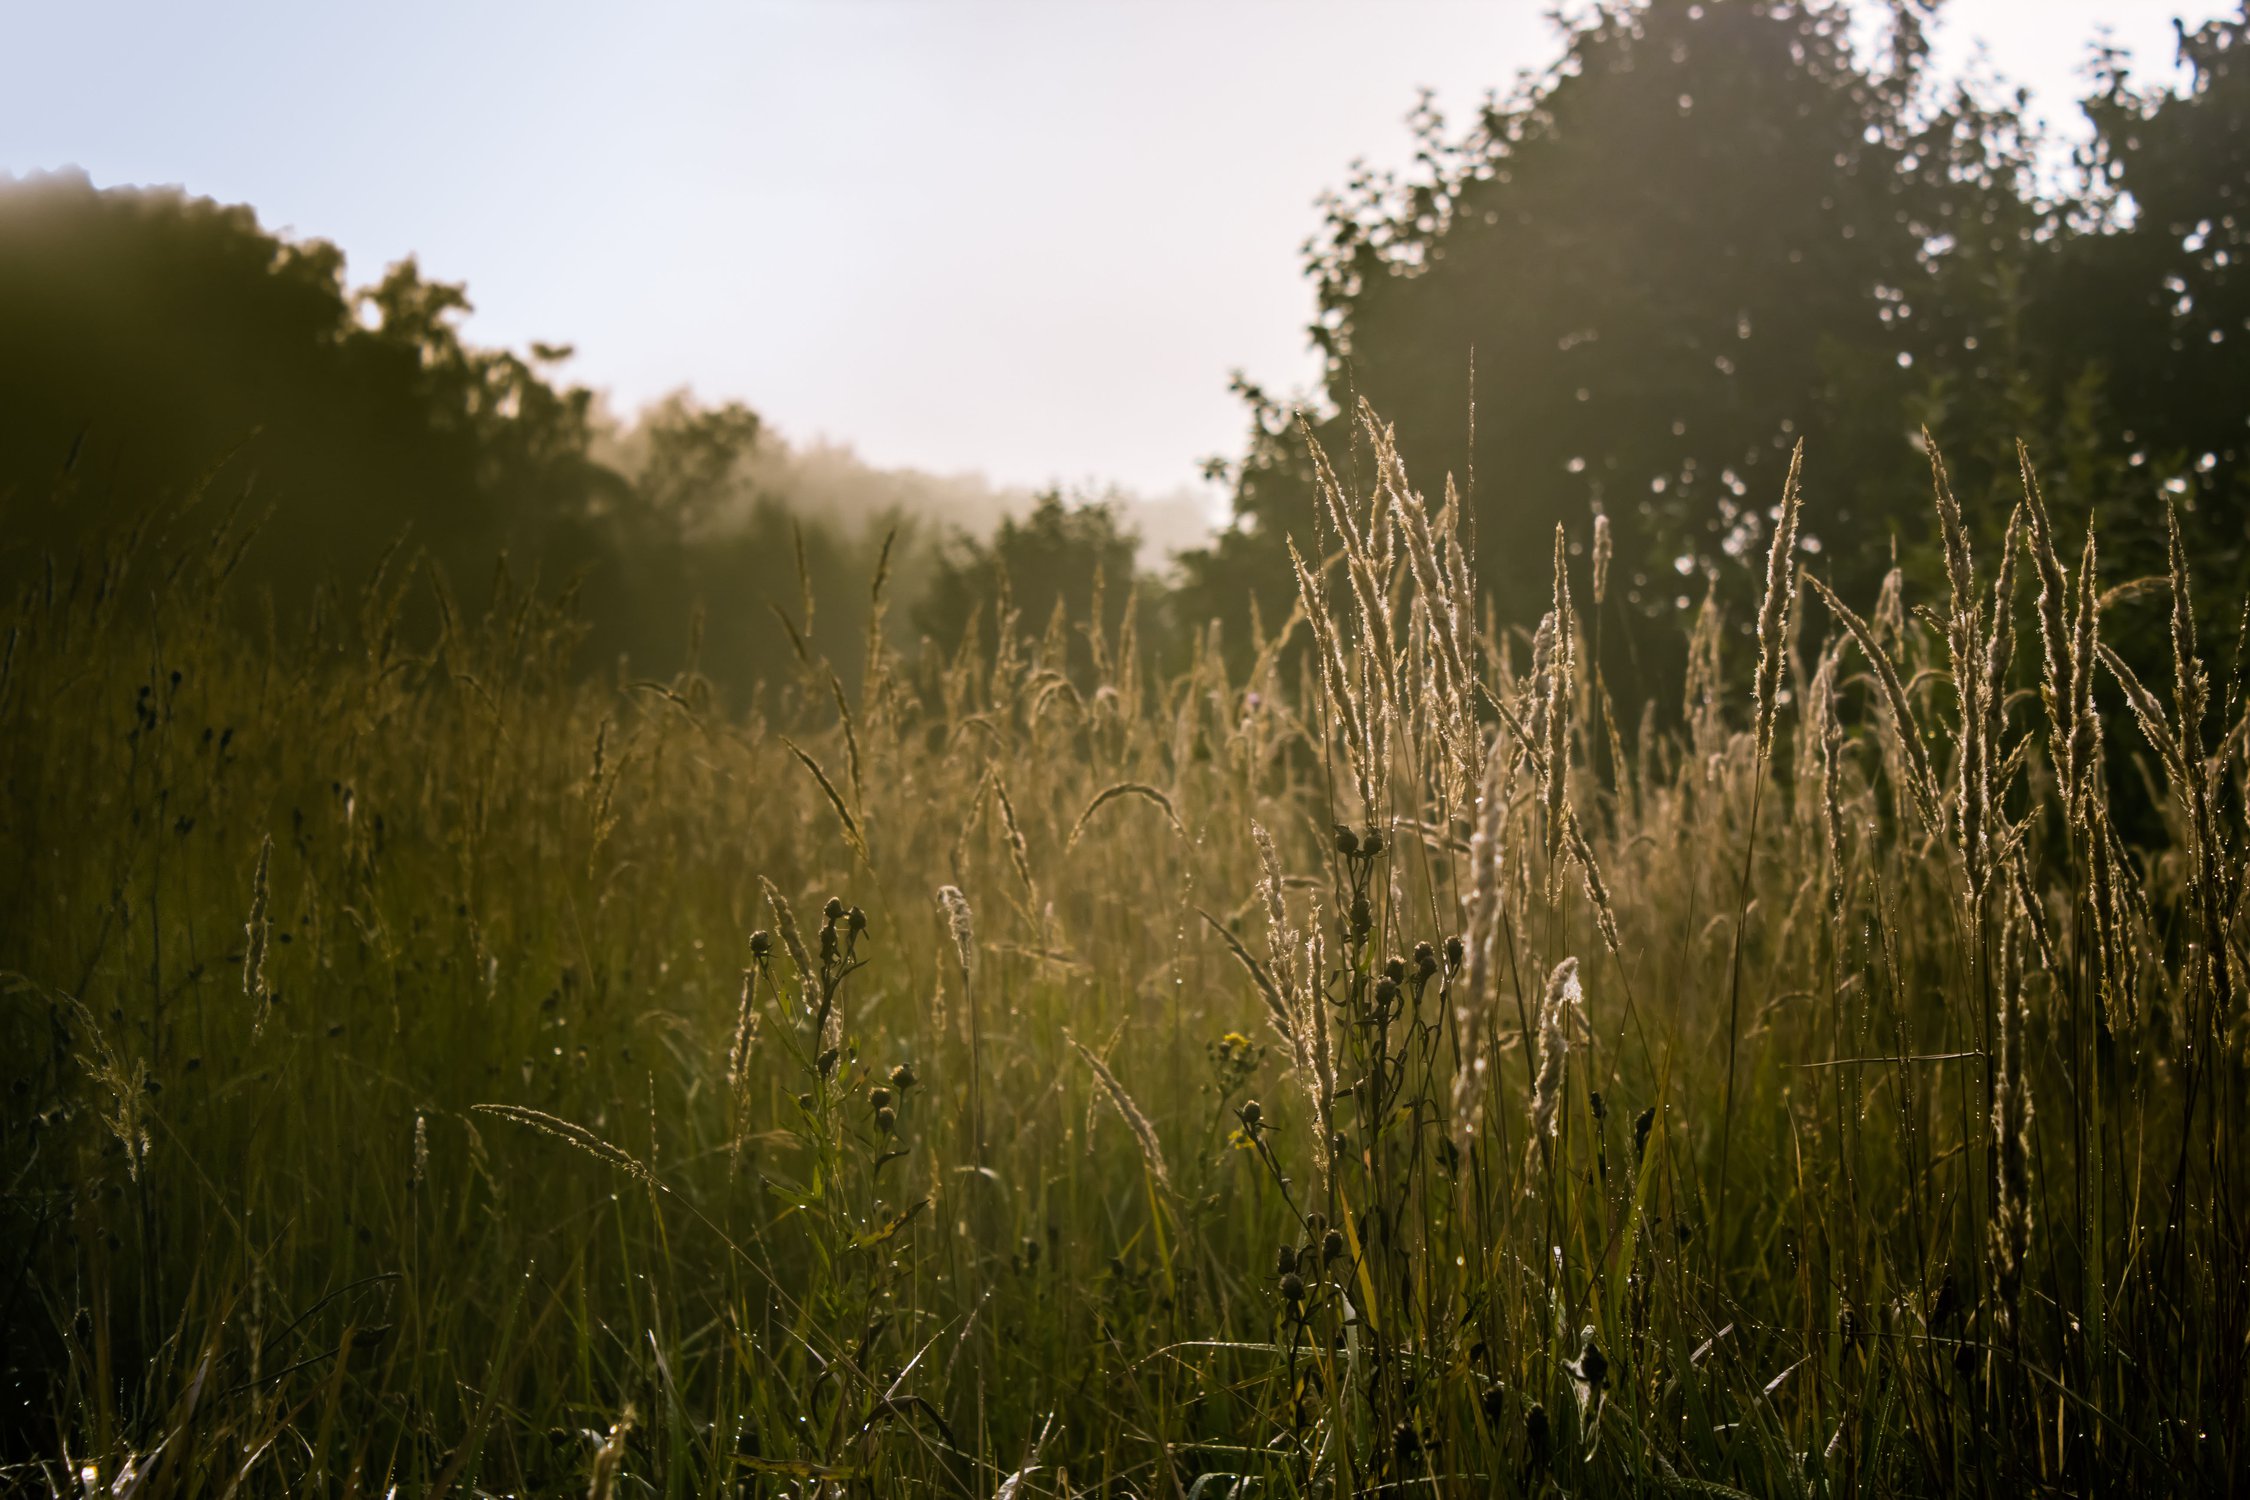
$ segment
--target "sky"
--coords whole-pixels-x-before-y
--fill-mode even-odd
[[[843,441],[878,464],[986,474],[1005,484],[1119,485],[1152,496],[1194,487],[1202,458],[1240,453],[1247,419],[1226,383],[1237,368],[1279,394],[1310,387],[1318,371],[1304,333],[1313,308],[1299,250],[1355,158],[1402,167],[1412,152],[1403,119],[1424,85],[1454,120],[1558,52],[1547,0],[756,0],[725,4],[121,3],[0,0],[0,172],[82,167],[98,185],[167,184],[257,208],[266,225],[340,244],[356,283],[412,252],[430,276],[469,283],[475,342],[573,344],[569,377],[605,391],[620,414],[675,389],[748,403],[791,439]],[[2173,75],[2172,15],[2196,20],[2233,8],[2206,0],[1952,0],[1936,41],[1942,66],[1970,61],[2032,90],[2035,110],[2068,127],[2096,28],[2107,26],[2150,78]]]

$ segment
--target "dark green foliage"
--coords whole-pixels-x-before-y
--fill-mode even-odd
[[[2163,568],[2161,509],[2153,503],[2153,487],[2166,484],[2182,497],[2183,520],[2204,560],[2228,578],[2239,577],[2250,532],[2250,430],[2241,396],[2250,378],[2250,277],[2242,263],[2250,248],[2250,8],[2180,35],[2180,58],[2192,69],[2192,86],[2182,94],[2136,90],[2116,56],[2106,56],[2088,110],[2099,133],[2088,159],[2087,213],[2103,215],[2062,249],[2045,311],[2060,368],[2099,371],[2107,428],[2118,439],[2112,462],[2130,472],[2132,503],[2115,518],[2129,534],[2133,567],[2147,573]]]
[[[677,396],[647,414],[616,464],[601,461],[592,394],[554,376],[569,349],[537,344],[525,355],[468,346],[456,325],[470,307],[464,287],[428,279],[407,259],[362,292],[348,291],[341,252],[323,241],[292,241],[262,229],[252,210],[164,190],[96,191],[82,174],[0,180],[0,585],[70,581],[123,533],[154,527],[156,566],[175,566],[231,508],[244,528],[242,604],[268,597],[294,628],[324,586],[348,595],[397,543],[478,605],[496,559],[546,593],[573,591],[585,626],[578,667],[668,675],[685,664],[737,697],[778,671],[796,648],[772,612],[815,588],[835,604],[826,620],[797,619],[806,650],[853,664],[866,620],[867,580],[883,535],[797,517],[739,477],[762,432],[757,415],[737,403],[705,409]],[[438,606],[419,588],[406,605],[411,628],[432,628]]]
[[[1036,640],[1060,622],[1098,622],[1104,632],[1114,632],[1123,618],[1133,580],[1136,537],[1121,520],[1114,499],[1067,504],[1059,491],[1048,491],[1025,519],[1004,519],[988,543],[959,533],[943,548],[926,598],[915,614],[923,632],[943,646],[956,646],[973,631],[982,650],[995,650],[1003,629],[1019,642]],[[1074,669],[1091,663],[1082,641],[1068,653]]]
[[[1666,617],[1713,579],[1741,618],[1790,445],[1808,439],[1807,487],[1821,518],[1805,544],[1848,587],[1872,587],[1901,543],[1911,568],[1938,577],[1909,450],[1925,423],[1946,446],[1975,527],[1996,543],[2016,468],[2014,438],[2029,441],[2074,536],[2094,509],[2126,511],[2113,535],[2160,566],[2154,498],[2168,480],[2191,494],[2190,526],[2224,575],[2239,570],[2242,523],[2237,494],[2245,329],[2239,261],[2250,180],[2238,19],[2213,23],[2184,42],[2195,80],[2181,96],[2135,94],[2113,65],[2090,109],[2100,135],[2086,183],[2057,202],[2033,190],[2034,145],[2015,106],[1930,77],[1920,0],[1894,3],[1889,57],[1872,71],[1852,55],[1846,8],[1819,0],[1655,0],[1599,10],[1570,33],[1560,62],[1456,134],[1426,105],[1415,114],[1416,169],[1403,181],[1361,170],[1335,198],[1306,254],[1320,310],[1310,335],[1327,363],[1311,426],[1354,483],[1350,412],[1363,396],[1394,421],[1408,465],[1434,492],[1447,475],[1474,498],[1468,530],[1503,619],[1528,622],[1541,609],[1552,526],[1600,509],[1614,525],[1623,613]],[[1291,593],[1280,539],[1315,542],[1312,476],[1291,411],[1247,384],[1253,435],[1235,474],[1238,530],[1186,561],[1191,604],[1244,622],[1253,595],[1270,617]],[[1643,644],[1671,639],[1669,625],[1635,632]]]
[[[454,322],[469,307],[463,287],[427,280],[408,259],[359,296],[346,293],[341,252],[322,242],[289,243],[260,229],[251,210],[166,191],[98,193],[82,175],[53,175],[0,186],[0,495],[7,497],[10,571],[46,550],[69,556],[104,528],[132,520],[150,496],[238,499],[265,513],[255,569],[296,602],[339,560],[371,558],[402,533],[440,559],[481,573],[503,549],[573,567],[591,558],[593,522],[623,502],[625,482],[588,459],[590,394],[552,385],[540,368],[568,352],[539,346],[528,358],[464,346]]]

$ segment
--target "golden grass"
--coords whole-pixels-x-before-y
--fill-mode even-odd
[[[1683,722],[1624,749],[1601,677],[1609,540],[1598,528],[1583,619],[1560,536],[1552,608],[1529,640],[1489,632],[1451,504],[1427,507],[1371,414],[1374,491],[1355,495],[1323,461],[1326,511],[1298,559],[1302,608],[1239,677],[1208,640],[1176,677],[1152,678],[1131,632],[1057,623],[1038,644],[906,655],[875,634],[856,698],[801,648],[750,714],[721,716],[705,683],[574,677],[567,620],[503,581],[481,619],[441,598],[435,638],[407,643],[395,580],[297,630],[242,635],[214,602],[234,537],[196,558],[132,555],[14,602],[0,700],[5,1042],[7,1478],[32,1492],[1161,1495],[1572,1492],[1879,1494],[2124,1486],[2219,1490],[2245,1473],[2243,749],[2240,694],[2210,692],[2176,540],[2157,668],[2105,639],[2091,536],[2075,573],[2032,479],[1987,593],[1940,466],[1935,483],[1950,597],[1927,623],[1891,585],[1865,618],[1818,583],[1799,612],[1795,464],[1746,669],[1714,604],[1694,622]],[[2036,617],[2041,657],[2018,666],[2015,622]],[[1090,637],[1093,676],[1070,675],[1072,631]],[[2170,667],[2170,706],[2137,675]]]

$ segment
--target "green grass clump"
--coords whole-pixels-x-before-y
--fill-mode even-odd
[[[703,681],[576,677],[567,615],[507,585],[474,617],[431,578],[389,573],[300,629],[245,636],[220,601],[237,540],[55,579],[12,604],[0,681],[0,961],[8,1482],[34,1492],[1161,1495],[1616,1492],[1829,1495],[2147,1486],[2223,1491],[2245,1472],[2243,700],[2204,668],[2186,566],[2122,594],[2063,553],[2030,476],[2003,555],[1980,572],[1940,467],[1934,480],[1951,590],[1934,609],[1799,590],[1795,473],[1776,513],[1763,609],[1740,638],[1708,604],[1693,624],[1681,722],[1620,709],[1605,689],[1606,526],[1581,567],[1558,534],[1551,610],[1528,637],[1494,628],[1449,505],[1427,506],[1371,418],[1372,491],[1330,475],[1296,613],[1233,675],[1213,640],[1168,681],[1145,668],[1133,632],[1056,619],[1036,646],[901,653],[874,622],[855,694],[804,648],[750,714],[723,715]],[[2162,610],[2169,702],[2104,640],[2104,609]],[[409,590],[431,589],[439,627],[423,642],[398,625]]]

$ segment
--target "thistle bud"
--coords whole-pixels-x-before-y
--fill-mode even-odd
[[[1304,1282],[1296,1273],[1291,1272],[1282,1276],[1280,1280],[1280,1292],[1285,1301],[1293,1307],[1302,1303],[1305,1290]]]
[[[849,908],[845,916],[845,922],[848,930],[855,935],[863,934],[867,928],[867,917],[863,910],[856,905]]]
[[[894,1131],[896,1124],[896,1110],[886,1105],[875,1110],[875,1123],[880,1132],[887,1135]]]
[[[823,912],[825,920],[831,924],[843,918],[846,913],[845,905],[840,899],[832,896],[824,903]]]
[[[1549,1420],[1542,1403],[1534,1403],[1525,1414],[1525,1435],[1529,1458],[1535,1468],[1544,1468],[1551,1456],[1551,1432]]]
[[[918,1078],[911,1064],[902,1062],[894,1067],[889,1074],[891,1084],[902,1092],[910,1089],[916,1085]]]
[[[892,1091],[887,1087],[878,1085],[869,1090],[868,1100],[871,1107],[880,1110],[890,1107],[893,1102]]]
[[[1590,1325],[1583,1330],[1583,1346],[1577,1369],[1578,1376],[1589,1387],[1598,1391],[1606,1384],[1608,1360],[1596,1341],[1594,1329]]]
[[[1286,1279],[1295,1273],[1297,1265],[1297,1250],[1286,1243],[1278,1247],[1275,1259],[1276,1274]]]
[[[762,928],[750,933],[749,944],[751,953],[754,959],[763,961],[770,955],[772,947],[772,938],[770,933]]]
[[[1465,959],[1465,949],[1462,938],[1457,934],[1446,937],[1444,944],[1444,958],[1445,966],[1448,971],[1458,971]]]
[[[1363,854],[1370,858],[1380,855],[1386,846],[1383,836],[1379,830],[1370,828],[1361,840],[1361,849]]]
[[[1351,936],[1356,940],[1365,938],[1372,929],[1372,916],[1370,906],[1364,894],[1353,898],[1350,913]]]
[[[1259,1128],[1262,1118],[1262,1109],[1258,1101],[1252,1099],[1244,1102],[1238,1112],[1244,1128],[1254,1134]]]
[[[1338,824],[1335,829],[1335,846],[1337,851],[1348,857],[1357,855],[1360,849],[1359,838],[1350,828]]]
[[[1345,1255],[1347,1246],[1344,1235],[1340,1229],[1332,1228],[1327,1230],[1322,1239],[1322,1254],[1324,1262],[1332,1263]]]
[[[1438,963],[1434,946],[1425,941],[1417,943],[1414,952],[1414,961],[1418,977],[1425,982],[1438,972]]]
[[[1402,959],[1392,955],[1386,962],[1384,969],[1385,977],[1395,985],[1404,981],[1406,974],[1406,965]]]

